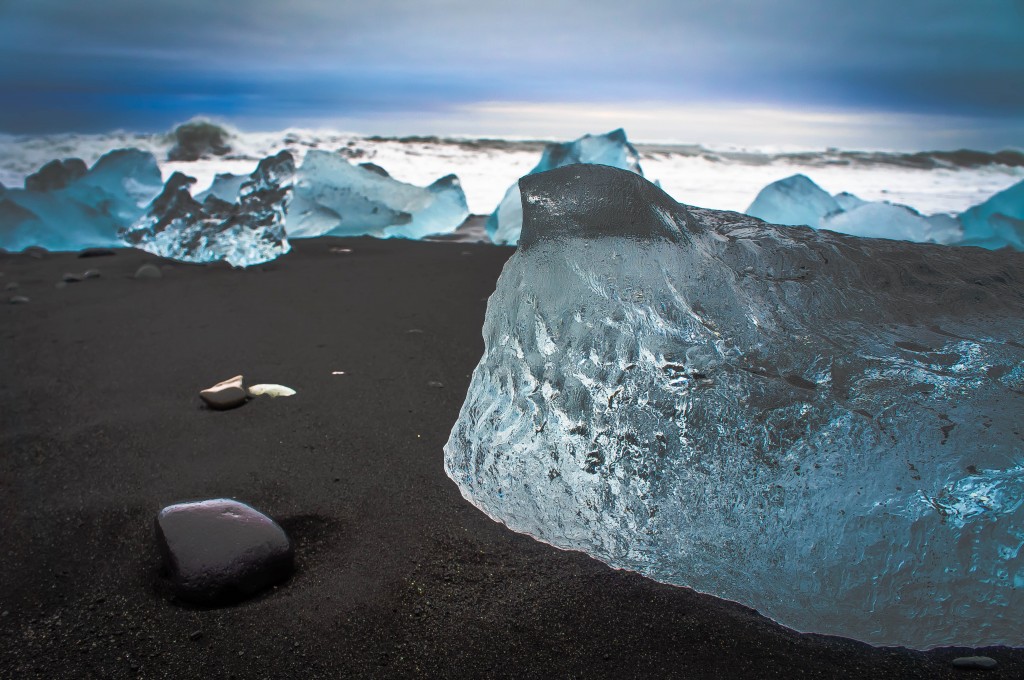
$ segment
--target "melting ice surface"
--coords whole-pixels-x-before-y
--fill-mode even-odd
[[[174,173],[142,219],[124,234],[125,241],[154,254],[188,262],[207,262],[224,260],[234,266],[249,266],[274,259],[290,249],[286,238],[284,225],[286,205],[291,194],[295,168],[291,153],[284,151],[277,155],[263,160],[248,178],[219,177],[211,190],[201,194],[202,203],[190,194],[189,187],[195,180],[180,173]]]
[[[1024,638],[1024,430],[1024,254],[867,239],[772,225],[740,215],[683,206],[636,174],[596,165],[574,165],[521,179],[525,223],[517,253],[508,261],[488,305],[484,329],[485,349],[445,451],[445,469],[467,498],[491,517],[558,547],[582,550],[612,565],[745,604],[796,630],[842,635],[877,644],[928,648],[944,645],[1019,645]]]
[[[380,166],[369,164],[356,166],[338,154],[316,150],[307,152],[298,176],[294,199],[288,211],[288,234],[295,239],[325,235],[346,236],[367,235],[390,237],[418,238],[454,232],[469,215],[466,199],[457,177],[449,174],[425,188],[393,180]]]
[[[123,149],[106,153],[86,172],[83,162],[77,159],[50,162],[34,175],[26,178],[26,189],[0,189],[0,247],[17,252],[29,246],[40,246],[52,251],[71,251],[94,247],[123,246],[117,233],[142,215],[146,206],[160,191],[163,179],[153,154],[133,149]]]
[[[642,176],[638,152],[627,140],[624,130],[620,128],[602,135],[586,135],[572,142],[547,144],[540,161],[528,174],[536,174],[567,165],[585,163],[600,164],[628,170]],[[523,222],[519,183],[514,183],[507,191],[499,205],[486,222],[487,232],[496,244],[513,245],[518,242]]]

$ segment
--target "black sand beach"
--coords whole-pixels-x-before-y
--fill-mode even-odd
[[[1024,650],[991,649],[980,652],[999,660],[996,671],[961,671],[949,662],[977,650],[882,650],[844,639],[795,634],[740,606],[613,570],[581,554],[563,552],[506,530],[466,503],[442,470],[442,451],[482,349],[481,330],[486,300],[511,249],[482,245],[353,239],[295,241],[292,254],[246,271],[167,262],[134,250],[86,260],[72,254],[0,255],[0,287],[17,281],[0,306],[0,678],[287,678],[404,677],[885,678],[1024,677]],[[220,609],[196,609],[172,603],[159,591],[153,520],[160,508],[179,501],[214,497],[239,498],[279,520],[296,541],[297,572],[289,582],[251,601]],[[293,398],[259,398],[234,411],[216,412],[202,407],[197,391],[240,372],[251,383],[281,383],[299,391]],[[99,269],[103,276],[55,288],[64,273]],[[136,281],[131,275],[146,261],[163,266],[161,279]],[[27,304],[5,304],[10,295],[28,296]]]

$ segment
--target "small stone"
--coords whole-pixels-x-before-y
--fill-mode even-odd
[[[443,388],[444,384],[442,382],[433,380],[427,382],[427,386],[434,388]]]
[[[24,304],[29,302],[30,300],[27,296],[16,295],[9,298],[9,304]]]
[[[954,667],[967,669],[990,669],[994,668],[998,665],[996,660],[986,656],[971,656],[969,657],[958,657],[951,662]]]
[[[163,275],[161,271],[157,266],[148,263],[139,267],[134,276],[137,279],[157,279],[162,278]]]
[[[82,275],[82,279],[88,279],[99,278],[101,275],[100,271],[95,269],[90,269],[85,271]]]
[[[12,281],[8,283],[4,286],[6,291],[11,291],[16,290],[20,288],[20,284]]]
[[[82,276],[77,274],[71,273],[65,273],[62,277],[62,281],[68,283],[80,282],[83,278]]]
[[[203,630],[196,630],[189,634],[189,639],[193,641],[197,641],[203,637]]]
[[[290,540],[282,528],[270,518],[247,505],[230,499],[213,499],[167,506],[156,517],[156,533],[165,568],[174,594],[183,600],[204,604],[222,604],[246,598],[285,580],[293,571],[294,551]]]
[[[88,258],[109,256],[113,256],[117,253],[113,250],[108,248],[87,248],[78,254],[78,258]]]
[[[200,396],[209,407],[216,410],[224,410],[238,407],[245,403],[247,397],[242,375],[238,375],[201,391]]]
[[[259,384],[248,387],[248,395],[255,397],[265,395],[274,398],[292,396],[296,394],[296,391],[286,386],[275,384]]]

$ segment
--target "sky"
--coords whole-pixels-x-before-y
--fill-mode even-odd
[[[124,130],[161,132],[195,116],[208,116],[250,131],[310,126],[384,135],[448,135],[568,138],[623,126],[633,140],[783,148],[978,149],[1024,148],[1024,0],[522,0],[497,3],[479,0],[0,0],[0,132],[23,134]]]

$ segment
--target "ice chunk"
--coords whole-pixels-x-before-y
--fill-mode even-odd
[[[354,165],[338,154],[312,149],[307,154],[298,174],[294,199],[289,208],[287,229],[289,237],[302,238],[326,235],[345,236],[368,235],[383,237],[420,238],[430,235],[450,233],[456,230],[469,214],[464,193],[457,177],[450,175],[425,188],[397,181],[375,168]]]
[[[797,174],[772,183],[762,189],[745,213],[774,224],[818,227],[823,217],[843,210],[837,200],[822,189],[808,177],[802,174]],[[849,203],[848,199],[843,201]]]
[[[586,135],[572,142],[548,144],[543,151],[541,159],[529,174],[536,174],[567,165],[585,163],[606,165],[627,170],[643,176],[638,152],[628,141],[624,130],[620,128],[601,135]],[[510,187],[494,212],[488,219],[486,226],[487,231],[494,243],[513,245],[518,242],[522,226],[522,211],[519,184],[515,183]]]
[[[262,160],[247,181],[242,183],[234,200],[229,202],[210,192],[201,203],[190,195],[189,188],[195,180],[180,173],[174,173],[142,219],[124,235],[126,241],[144,250],[166,257],[188,262],[207,262],[223,260],[234,266],[243,267],[269,261],[289,251],[284,225],[286,205],[291,194],[295,170],[293,158],[289,152],[283,151],[276,155]]]
[[[820,223],[821,228],[857,236],[903,240],[919,242],[952,243],[960,240],[961,230],[955,220],[948,216],[925,217],[910,207],[883,202],[864,202],[844,212],[834,213],[823,218]]]
[[[958,216],[964,232],[963,245],[975,245],[991,249],[996,249],[1008,246],[1017,250],[1024,250],[1024,192],[1024,180],[994,195],[984,202],[967,210]]]
[[[864,200],[849,192],[840,192],[833,196],[842,211],[846,211],[850,210],[866,203]]]
[[[1024,388],[1024,254],[864,239],[764,223],[741,215],[683,206],[636,174],[597,165],[575,165],[521,179],[525,224],[518,250],[507,263],[488,305],[484,329],[485,348],[445,451],[445,468],[467,499],[493,518],[559,547],[584,551],[612,565],[743,603],[791,628],[908,647],[1018,645],[1024,637],[1024,446],[1020,433]]]
[[[207,120],[197,119],[180,125],[172,132],[175,143],[168,153],[168,161],[193,161],[214,156],[222,156],[230,152],[229,133],[222,127]]]
[[[83,175],[76,159],[51,163],[26,180],[26,189],[9,189],[3,192],[4,207],[0,212],[0,247],[18,251],[30,246],[38,246],[55,251],[80,250],[91,247],[124,246],[117,233],[144,213],[145,206],[160,192],[162,181],[159,168],[152,154],[134,149],[114,150],[103,156]]]

